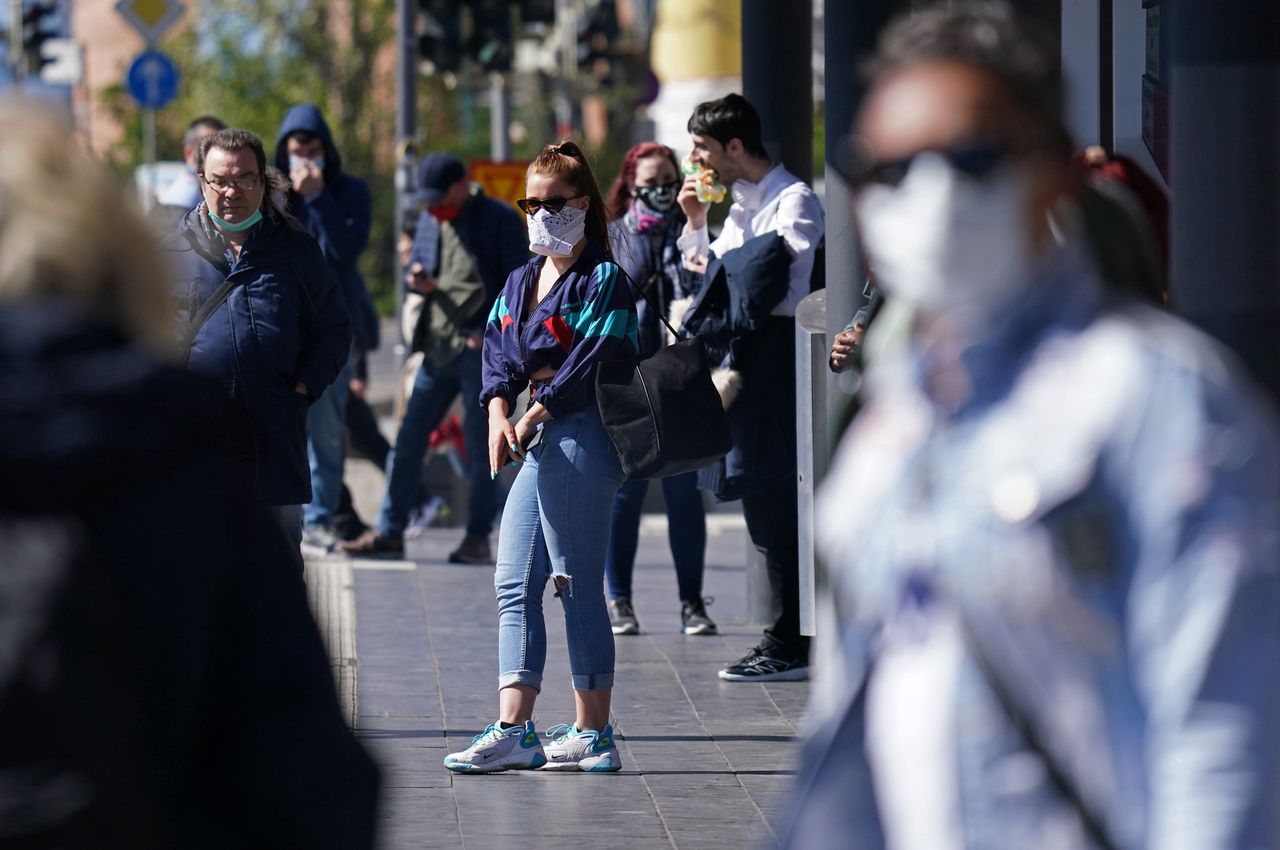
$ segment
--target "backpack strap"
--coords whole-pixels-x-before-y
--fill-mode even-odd
[[[191,346],[200,330],[213,314],[225,303],[233,289],[237,286],[237,282],[228,276],[202,305],[187,327],[179,341],[179,350],[181,354],[181,363],[184,367],[189,359]]]

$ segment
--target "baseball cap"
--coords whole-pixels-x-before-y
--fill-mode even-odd
[[[418,164],[417,179],[418,190],[414,199],[421,205],[434,205],[440,202],[449,188],[467,176],[466,165],[458,158],[449,153],[430,153]]]

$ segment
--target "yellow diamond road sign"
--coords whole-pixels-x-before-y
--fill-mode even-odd
[[[154,42],[182,16],[185,11],[185,6],[177,0],[120,0],[115,8],[148,43]]]

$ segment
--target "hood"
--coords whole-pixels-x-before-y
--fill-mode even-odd
[[[92,503],[119,489],[121,475],[134,476],[160,462],[178,437],[199,439],[201,430],[215,428],[221,407],[204,382],[160,362],[132,343],[117,329],[56,303],[0,307],[0,482],[0,513],[59,513]]]
[[[285,149],[285,139],[294,132],[303,131],[317,135],[323,139],[325,148],[325,165],[324,174],[326,183],[330,183],[341,174],[341,158],[333,141],[330,129],[318,107],[313,104],[307,103],[293,106],[286,114],[278,130],[274,158],[274,165],[287,175],[288,171],[288,155]]]

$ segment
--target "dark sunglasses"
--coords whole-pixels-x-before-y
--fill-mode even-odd
[[[519,199],[515,202],[519,209],[527,215],[532,215],[544,207],[552,214],[558,214],[569,201],[584,197],[586,194],[580,194],[567,198],[560,196],[552,196],[544,199],[530,198]]]
[[[903,182],[915,160],[923,154],[932,153],[942,156],[950,166],[966,176],[976,179],[984,178],[999,167],[1013,159],[1013,150],[1006,146],[989,144],[969,144],[946,149],[934,149],[922,151],[905,158],[886,162],[870,162],[852,175],[852,184],[856,189],[873,184],[896,188]]]

